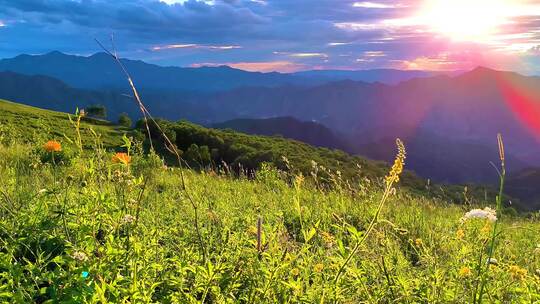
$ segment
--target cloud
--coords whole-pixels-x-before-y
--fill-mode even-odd
[[[371,2],[355,2],[354,4],[353,2],[353,7],[364,8],[378,9],[382,9],[395,8],[399,6],[394,5],[381,3]]]
[[[469,66],[480,63],[495,66],[506,65],[507,69],[530,69],[526,64],[533,61],[530,49],[540,44],[540,6],[535,0],[506,1],[515,4],[509,10],[500,10],[508,23],[484,41],[457,41],[438,32],[426,22],[424,7],[427,2],[419,0],[373,0],[369,1],[353,0],[114,0],[0,0],[0,26],[3,35],[0,41],[0,57],[13,56],[22,53],[43,53],[53,50],[86,54],[100,51],[93,38],[107,41],[112,32],[121,55],[160,64],[188,66],[202,62],[223,62],[253,70],[275,70],[284,71],[314,68],[344,68],[349,69],[390,67],[411,68],[415,66],[442,69]],[[447,3],[467,3],[505,0],[454,0]],[[484,55],[464,58],[456,55],[464,52]]]
[[[266,62],[246,62],[224,63],[202,63],[192,64],[191,67],[214,66],[212,67],[221,66],[228,66],[239,69],[247,71],[258,72],[278,72],[287,73],[296,72],[302,70],[306,70],[310,68],[309,66],[301,64],[288,61],[270,61]]]
[[[153,51],[161,51],[165,50],[182,49],[199,49],[220,50],[226,50],[239,49],[243,48],[241,46],[233,45],[210,45],[190,44],[171,44],[169,45],[155,46],[150,49]]]
[[[289,54],[290,57],[305,58],[315,57],[318,58],[327,58],[328,56],[327,54],[321,53],[293,53]]]

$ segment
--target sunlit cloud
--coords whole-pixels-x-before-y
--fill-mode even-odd
[[[352,43],[340,42],[331,42],[327,44],[327,45],[331,47],[340,46],[349,45]]]
[[[239,49],[243,48],[241,46],[233,45],[223,45],[219,46],[211,45],[189,44],[172,44],[170,45],[156,46],[151,48],[154,51],[159,51],[177,49],[200,49],[221,50],[226,50]]]
[[[200,63],[192,64],[191,67],[198,67],[209,66],[213,67],[222,66],[226,66],[247,71],[256,72],[276,72],[289,73],[304,70],[310,69],[310,66],[302,64],[292,62],[288,61],[267,61],[265,62],[245,62],[223,63]]]
[[[5,27],[6,25],[1,19],[0,22],[0,27]]]
[[[323,53],[293,53],[289,54],[290,57],[305,58],[314,57],[327,58],[328,56],[327,54]]]
[[[355,2],[354,4],[353,2],[353,7],[364,8],[379,9],[383,9],[394,8],[398,6],[396,5],[390,5],[381,3],[371,2]]]
[[[324,53],[314,52],[302,52],[298,53],[292,52],[288,52],[274,51],[273,54],[276,55],[281,55],[296,58],[329,58],[328,54]]]
[[[364,54],[365,57],[384,57],[387,55],[382,51],[365,51]]]
[[[181,4],[185,4],[183,3],[190,1],[188,0],[161,0],[159,1],[167,4],[170,5]],[[215,3],[215,1],[213,0],[200,0],[198,1],[203,2],[210,5],[214,5]]]
[[[268,2],[264,0],[251,0],[251,2],[266,6],[267,4],[268,6]]]

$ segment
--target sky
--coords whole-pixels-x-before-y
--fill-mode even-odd
[[[188,66],[192,67],[226,65],[252,71],[270,71],[291,72],[316,69],[338,69],[353,70],[383,68],[392,68],[408,70],[468,70],[480,65],[498,69],[540,75],[540,0],[409,0],[397,1],[375,0],[369,1],[347,0],[65,0],[0,0],[0,57],[5,58],[23,54],[41,54],[56,50],[71,54],[89,55],[101,51],[94,38],[110,46],[110,37],[114,36],[115,46],[121,56],[163,65]]]

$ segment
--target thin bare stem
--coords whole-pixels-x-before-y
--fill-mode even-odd
[[[176,156],[178,163],[180,167],[181,187],[187,198],[194,210],[194,224],[199,243],[200,249],[202,253],[204,261],[206,261],[206,251],[201,232],[200,231],[198,219],[198,206],[187,189],[184,174],[182,168],[183,159],[181,157],[177,147],[169,138],[147,109],[142,101],[131,76],[117,54],[116,49],[114,46],[114,41],[111,35],[111,41],[113,44],[113,53],[104,47],[99,40],[95,39],[95,40],[102,49],[114,59],[126,77],[134,95],[134,99],[135,99],[143,116],[146,129],[152,150],[154,150],[151,133],[148,122],[149,118],[159,131],[165,140],[165,146],[167,150]]]

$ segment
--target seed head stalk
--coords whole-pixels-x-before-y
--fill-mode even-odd
[[[398,138],[396,140],[396,144],[398,149],[398,153],[389,174],[386,176],[385,181],[386,186],[382,197],[378,205],[375,213],[368,227],[361,238],[357,242],[345,261],[340,268],[334,280],[334,284],[337,284],[344,270],[353,257],[357,252],[361,246],[369,236],[372,231],[376,225],[378,221],[379,216],[385,203],[392,192],[393,186],[395,183],[399,182],[399,177],[403,170],[405,164],[406,152],[405,147],[402,141]]]
[[[501,163],[501,168],[500,172],[496,167],[499,177],[499,192],[496,198],[496,203],[497,219],[494,223],[491,238],[489,243],[488,252],[488,257],[486,261],[485,266],[482,271],[482,265],[480,264],[479,270],[480,284],[480,288],[478,298],[476,297],[476,293],[478,289],[478,282],[476,287],[474,296],[473,303],[481,304],[483,300],[483,297],[487,283],[487,279],[486,275],[489,270],[490,264],[494,254],[495,246],[496,239],[498,235],[498,224],[502,216],[502,199],[505,180],[506,173],[505,158],[504,144],[502,139],[502,135],[499,133],[497,137],[499,151],[499,155]],[[482,259],[478,262],[482,263]]]

